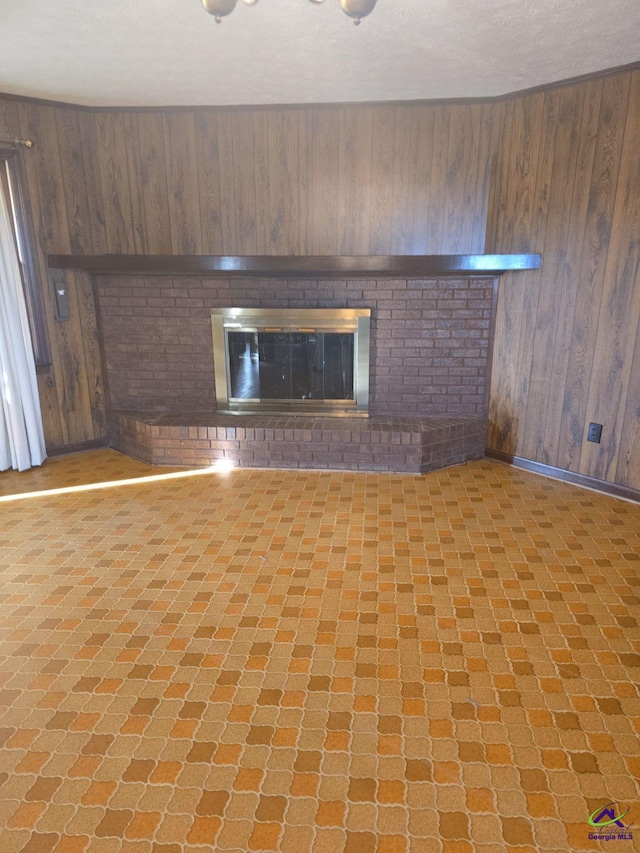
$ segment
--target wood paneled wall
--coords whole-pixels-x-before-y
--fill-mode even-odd
[[[415,254],[483,251],[492,159],[492,108],[488,106],[319,108],[106,113],[82,116],[85,132],[96,146],[98,175],[92,177],[94,189],[103,194],[103,218],[94,210],[97,251],[184,254]]]
[[[506,101],[501,119],[499,168],[492,190],[487,251],[542,251],[544,260],[541,272],[505,275],[500,284],[490,407],[490,448],[640,490],[640,167],[640,72],[616,75]],[[601,445],[585,441],[589,421],[603,424]]]
[[[91,251],[94,245],[91,232],[92,222],[89,212],[93,200],[85,174],[91,167],[92,157],[87,157],[77,130],[81,114],[77,111],[57,109],[9,99],[0,99],[0,136],[34,139],[36,144],[20,153],[35,240],[34,263],[42,287],[46,326],[51,350],[51,366],[37,375],[46,441],[49,450],[97,441],[106,437],[103,373],[91,280],[87,274],[70,272],[67,276],[67,290],[71,311],[71,318],[63,323],[55,319],[52,285],[48,277],[46,255],[55,246],[64,246],[69,251]]]
[[[45,253],[364,254],[480,253],[486,251],[544,252],[543,271],[505,275],[500,286],[491,403],[490,448],[640,489],[640,367],[638,253],[640,226],[640,169],[640,75],[637,71],[486,105],[415,105],[237,110],[102,111],[44,106],[26,101],[0,100],[0,134],[33,137],[36,146],[24,154],[53,354],[53,369],[39,377],[48,446],[57,447],[104,436],[104,395],[94,306],[88,278],[70,275],[71,321],[55,322],[46,275]],[[602,445],[584,442],[588,421],[604,423]]]
[[[33,138],[34,148],[22,152],[35,224],[39,270],[45,289],[47,321],[53,354],[53,368],[39,379],[49,449],[105,436],[104,394],[90,281],[78,274],[68,277],[73,319],[66,324],[55,321],[45,261],[47,253],[304,254],[403,254],[483,252],[491,171],[495,166],[496,142],[492,106],[423,106],[320,108],[98,112],[0,98],[0,134]]]

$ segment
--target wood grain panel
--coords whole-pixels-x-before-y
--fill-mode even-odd
[[[215,114],[199,110],[195,115],[195,124],[200,211],[199,212],[201,228],[203,253],[223,253],[222,200],[220,174],[221,163],[218,136],[218,124]],[[158,203],[162,204],[163,194],[158,187]],[[161,157],[157,168],[161,168]]]
[[[59,153],[56,116],[56,110],[49,107],[39,107],[29,104],[19,104],[21,132],[25,138],[34,138],[37,142],[24,160],[33,212],[37,222],[36,227],[40,242],[51,248],[64,246],[67,252],[71,245],[69,233],[61,158]]]
[[[21,137],[20,122],[18,108],[18,101],[5,99],[0,99],[0,135],[13,139]]]
[[[62,185],[67,213],[71,251],[76,254],[90,254],[93,249],[93,241],[91,231],[91,222],[84,164],[83,144],[78,110],[62,109],[55,112],[61,172],[63,176]]]
[[[234,184],[236,235],[242,254],[253,254],[257,252],[257,234],[256,215],[257,211],[256,194],[256,170],[253,117],[250,112],[239,112],[232,115],[232,133],[234,164],[233,176]]]
[[[450,117],[447,159],[445,215],[445,234],[456,241],[455,251],[461,251],[460,246],[470,245],[473,239],[473,214],[477,182],[479,138],[480,132],[480,108],[476,106],[453,106],[450,111]]]
[[[547,111],[553,118],[549,131],[555,138],[555,144],[547,162],[550,168],[539,188],[537,209],[544,224],[545,276],[556,283],[554,287],[532,288],[532,292],[538,294],[535,306],[527,315],[531,322],[529,381],[524,420],[522,424],[522,453],[525,457],[538,459],[550,465],[555,457],[554,449],[546,440],[547,416],[550,398],[554,395],[549,392],[553,371],[555,346],[558,321],[566,304],[564,289],[567,271],[566,265],[572,207],[574,202],[573,189],[577,164],[576,156],[584,96],[584,88],[573,88],[548,92],[547,99],[555,102]]]
[[[235,254],[241,252],[236,225],[236,210],[235,183],[234,179],[235,169],[233,133],[233,113],[225,111],[217,114],[218,146],[219,158],[220,220],[224,254]]]
[[[640,147],[640,72],[632,76],[612,224],[607,264],[601,302],[586,418],[603,424],[602,444],[584,443],[581,459],[581,472],[604,480],[615,479],[619,458],[625,454],[620,445],[627,406],[630,379],[633,373],[633,365],[640,315],[640,175],[638,168],[638,153]],[[634,432],[633,418],[627,429]],[[637,397],[632,405],[638,405]]]
[[[169,217],[171,228],[171,239],[172,251],[177,254],[194,254],[202,251],[202,237],[200,225],[200,207],[196,152],[196,140],[194,116],[191,112],[165,113],[164,122],[164,133],[166,150],[167,176],[169,191]]]
[[[431,162],[433,154],[434,120],[434,111],[415,106],[411,111],[411,142],[409,155],[411,179],[408,191],[408,244],[406,248],[408,253],[426,254],[430,236],[429,231],[429,211],[431,203]]]
[[[410,158],[411,146],[411,110],[404,107],[396,109],[395,124],[395,135],[393,157],[393,182],[391,216],[391,254],[403,254],[410,243],[410,225],[409,188],[412,179]]]
[[[427,253],[438,253],[445,250],[441,248],[455,240],[455,235],[447,240],[447,230],[445,214],[446,210],[450,118],[450,106],[437,106],[434,111],[434,121],[432,155],[430,170],[430,199],[428,221],[428,236]]]
[[[63,381],[56,384],[62,389],[61,412],[64,419],[64,445],[69,445],[105,436],[106,426],[103,411],[104,406],[99,355],[92,348],[91,343],[95,327],[95,315],[92,296],[88,301],[79,293],[78,280],[84,278],[83,274],[70,271],[66,273],[66,288],[70,311],[70,319],[63,322],[55,321],[57,344],[56,348],[61,364],[60,374]]]
[[[611,77],[602,81],[598,122],[594,137],[595,148],[591,174],[588,179],[589,197],[576,288],[576,298],[571,331],[568,335],[567,369],[563,387],[563,406],[556,460],[556,465],[576,472],[580,472],[580,461],[585,435],[587,407],[601,299],[609,248],[613,210],[617,190],[623,137],[629,100],[630,75]],[[594,84],[590,89],[600,89]]]
[[[391,254],[393,242],[393,206],[396,126],[396,107],[383,107],[375,110],[373,124],[371,202],[370,254]]]
[[[95,116],[97,139],[97,153],[100,170],[108,251],[130,253],[135,252],[134,227],[131,213],[132,207],[129,185],[128,153],[125,135],[124,115],[108,113],[99,113]]]
[[[255,170],[256,210],[256,245],[258,251],[267,254],[271,251],[271,242],[272,228],[276,228],[278,240],[281,240],[286,212],[282,207],[282,195],[276,188],[273,200],[271,196],[272,176],[274,185],[278,185],[281,179],[280,170],[271,175],[270,126],[274,116],[270,111],[259,110],[253,114],[253,127]],[[291,201],[291,206],[297,209],[298,201],[298,192]],[[274,203],[280,208],[280,214],[275,216],[272,207]],[[295,134],[295,144],[297,150],[297,134]],[[297,232],[294,241],[297,248]]]
[[[108,243],[105,220],[105,208],[98,154],[98,147],[97,128],[94,115],[85,111],[78,111],[78,118],[80,126],[82,148],[82,160],[85,176],[85,181],[92,247],[93,252],[107,252]]]
[[[359,109],[341,109],[339,115],[340,126],[339,131],[339,180],[338,197],[340,254],[352,253],[358,255],[369,255],[369,225],[371,206],[371,188],[373,113],[372,109],[363,107]]]
[[[487,250],[498,251],[507,244],[511,251],[525,251],[533,245],[544,253],[542,272],[503,277],[498,302],[490,409],[489,448],[633,488],[640,487],[640,469],[633,452],[640,436],[638,341],[640,314],[639,250],[637,236],[640,231],[640,183],[636,160],[640,144],[640,75],[637,71],[514,99],[505,103],[496,176],[490,199]],[[589,421],[604,423],[602,444],[586,443],[586,429]]]
[[[87,393],[86,404],[90,412],[93,436],[89,436],[88,421],[81,441],[104,438],[107,434],[106,413],[106,395],[101,345],[100,337],[96,314],[94,290],[90,275],[77,271],[74,275],[75,294],[78,308],[79,330],[84,356],[84,376],[86,380]]]
[[[638,326],[627,395],[627,399],[619,445],[617,468],[615,482],[623,485],[640,484],[640,322]]]
[[[500,285],[497,313],[489,413],[489,447],[513,455],[518,455],[520,434],[518,428],[523,416],[524,403],[528,387],[528,375],[521,368],[531,351],[531,326],[534,300],[539,289],[539,278],[522,276],[515,280],[510,277]],[[495,202],[500,206],[497,223],[501,231],[495,245],[507,242],[520,245],[529,245],[540,238],[539,230],[533,234],[533,189],[537,178],[540,140],[545,128],[542,124],[543,96],[536,96],[526,110],[524,102],[515,101],[506,105],[504,120],[504,139],[510,140],[510,145],[502,152],[503,172],[500,178],[500,193]],[[517,210],[517,216],[506,216],[508,210]]]
[[[563,436],[563,420],[574,395],[567,394],[572,342],[576,339],[577,303],[584,300],[586,281],[582,281],[581,267],[586,242],[590,236],[589,224],[590,200],[592,196],[592,178],[594,172],[602,90],[602,84],[600,80],[597,85],[585,88],[581,123],[575,148],[575,176],[572,192],[572,200],[568,230],[572,238],[567,241],[565,261],[563,268],[563,300],[557,315],[557,329],[552,361],[550,386],[559,391],[549,396],[544,436],[546,456],[555,467],[562,455],[561,466],[567,468],[572,451],[582,443],[582,418],[577,432]]]
[[[165,145],[162,116],[155,113],[142,113],[135,123],[137,131],[137,160],[135,172],[129,176],[131,180],[137,181],[142,198],[144,251],[149,253],[158,252],[167,252],[171,250],[171,223],[169,207],[167,200],[168,193]],[[206,219],[200,215],[204,226]]]
[[[298,162],[299,166],[297,194],[298,198],[298,228],[297,255],[313,254],[313,210],[314,206],[312,194],[313,188],[313,149],[312,144],[313,134],[312,109],[298,110],[297,118]]]
[[[298,196],[297,192],[298,170],[298,145],[295,111],[270,111],[267,115],[267,125],[269,158],[267,166],[268,187],[264,186],[264,173],[261,174],[259,163],[256,169],[256,190],[258,197],[267,191],[271,210],[269,241],[271,248],[267,248],[267,254],[298,254]],[[255,138],[256,149],[259,143]],[[261,137],[265,131],[261,128]]]
[[[339,180],[339,112],[334,109],[318,109],[312,111],[311,118],[312,123],[311,132],[312,183],[310,189],[310,197],[312,228],[312,254],[338,254],[339,238],[338,230]]]
[[[476,247],[475,251],[484,251],[485,247],[489,209],[489,199],[491,191],[491,184],[496,175],[497,167],[497,158],[503,110],[503,103],[495,105],[485,104],[480,108],[478,116],[479,132],[475,178],[476,182],[476,188],[471,201],[473,211],[471,220],[470,241]]]

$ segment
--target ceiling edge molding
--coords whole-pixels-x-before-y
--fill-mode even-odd
[[[619,74],[630,73],[640,70],[640,60],[630,63],[593,72],[495,96],[461,98],[354,102],[305,103],[244,105],[178,105],[156,106],[94,106],[70,102],[39,98],[13,93],[0,92],[0,99],[13,100],[42,106],[71,109],[94,113],[99,112],[177,112],[210,110],[211,111],[257,111],[311,109],[350,108],[413,106],[469,105],[498,103],[555,89],[579,84]]]

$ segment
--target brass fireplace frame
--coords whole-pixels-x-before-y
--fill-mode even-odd
[[[369,394],[370,330],[371,309],[364,308],[352,309],[298,308],[294,309],[276,308],[244,308],[230,307],[211,310],[212,337],[217,410],[222,413],[237,414],[260,413],[293,414],[317,414],[335,416],[368,416]],[[244,332],[272,331],[276,330],[286,332],[298,331],[325,333],[352,333],[354,337],[354,352],[353,399],[346,400],[248,399],[230,397],[231,383],[229,349],[227,331]]]

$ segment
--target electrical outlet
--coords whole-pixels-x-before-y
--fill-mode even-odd
[[[602,424],[595,423],[591,422],[589,424],[587,436],[587,441],[597,443],[599,444],[601,442],[602,428]]]

